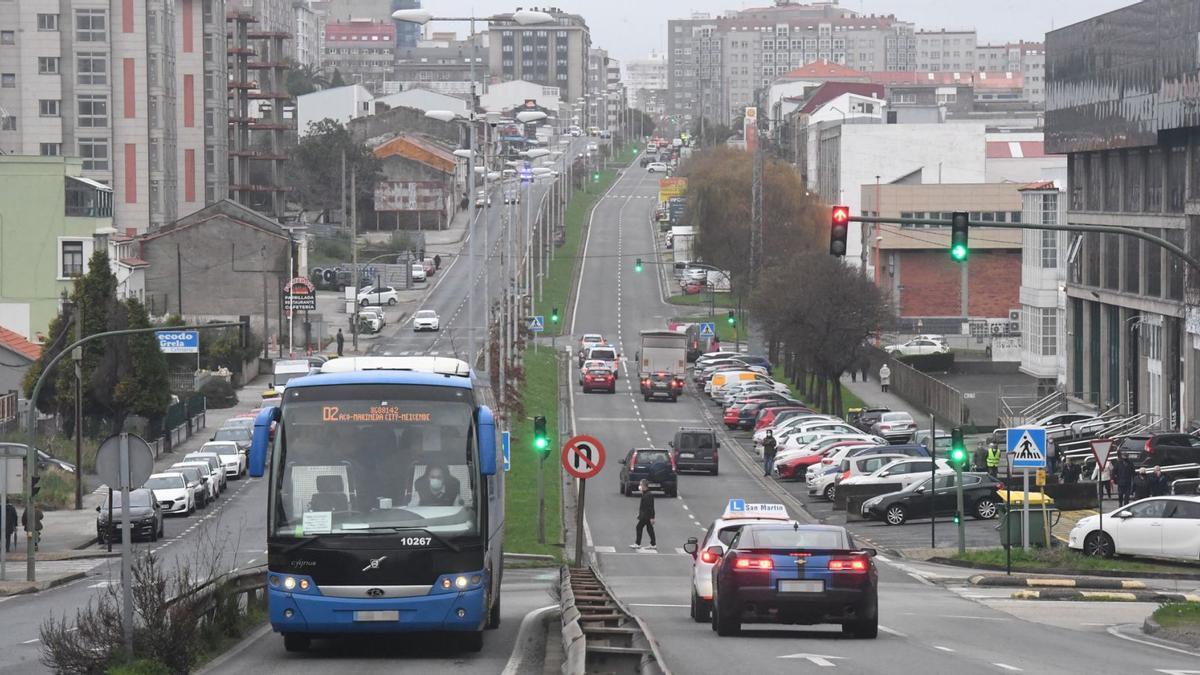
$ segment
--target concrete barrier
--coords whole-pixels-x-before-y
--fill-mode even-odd
[[[838,485],[835,491],[834,510],[846,510],[849,514],[849,499],[854,498],[860,498],[857,503],[858,508],[867,498],[898,491],[903,488],[900,483],[881,483],[883,484],[847,485]]]

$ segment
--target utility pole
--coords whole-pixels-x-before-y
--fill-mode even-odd
[[[74,406],[75,464],[75,510],[82,510],[82,426],[83,422],[82,413],[82,347],[76,347],[72,352],[72,357],[74,364],[75,383]],[[80,305],[76,302],[72,304],[74,331],[75,342],[79,342],[82,338],[82,313]]]
[[[352,262],[353,298],[354,309],[352,316],[352,347],[357,354],[358,348],[359,306],[357,296],[360,280],[360,273],[358,265],[357,235],[356,182],[356,172],[352,170],[350,174],[350,209],[351,233],[350,242]]]
[[[749,285],[752,291],[756,287],[758,279],[758,269],[762,266],[763,246],[762,238],[763,218],[762,208],[763,196],[763,170],[764,156],[763,139],[757,116],[761,111],[756,100],[756,115],[753,127],[755,144],[753,160],[752,181],[750,243]],[[757,98],[761,98],[762,90],[760,89]]]

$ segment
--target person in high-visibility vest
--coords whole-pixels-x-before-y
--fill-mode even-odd
[[[997,446],[993,444],[989,446],[987,453],[986,459],[987,473],[993,477],[997,477],[998,469],[1000,462],[1000,452]]]

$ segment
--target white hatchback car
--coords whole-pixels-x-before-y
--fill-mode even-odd
[[[201,447],[200,452],[207,452],[216,453],[224,467],[227,477],[236,479],[245,474],[247,466],[246,454],[242,453],[235,442],[225,441],[211,441],[206,443]]]
[[[668,165],[662,162],[652,162],[647,165],[647,173],[654,173],[658,172],[665,173],[668,171]]]
[[[731,499],[721,517],[712,523],[701,539],[689,538],[683,548],[693,557],[693,567],[691,575],[691,617],[699,624],[710,620],[713,593],[712,582],[712,569],[740,529],[747,524],[767,522],[779,522],[797,524],[787,513],[786,508],[781,504],[750,504],[740,499]]]
[[[411,264],[411,277],[413,282],[422,282],[426,281],[428,276],[423,264],[419,262],[415,262]]]
[[[440,330],[440,319],[437,313],[432,310],[419,310],[414,314],[413,321],[413,328],[414,332],[427,330],[436,332]]]
[[[196,508],[196,497],[183,475],[177,472],[164,472],[150,475],[142,487],[151,490],[155,498],[159,502],[164,515],[171,514],[179,514],[188,515],[194,512]]]
[[[387,286],[368,286],[360,290],[356,297],[360,305],[395,305],[398,301],[398,295],[394,288]]]
[[[1200,559],[1200,496],[1173,495],[1143,499],[1104,514],[1102,530],[1099,516],[1089,516],[1079,520],[1069,534],[1068,545],[1089,555],[1110,557],[1114,555],[1140,555],[1180,559],[1195,562]]]
[[[932,460],[927,457],[918,457],[902,456],[880,467],[870,474],[861,474],[848,477],[838,481],[840,485],[898,484],[897,490],[904,489],[914,482],[928,478],[933,470],[934,462],[938,471],[951,469],[945,459]]]

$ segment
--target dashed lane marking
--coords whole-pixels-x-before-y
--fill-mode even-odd
[[[997,667],[1008,671],[1019,672],[1024,671],[1021,668],[1007,664],[997,662],[992,664]]]

